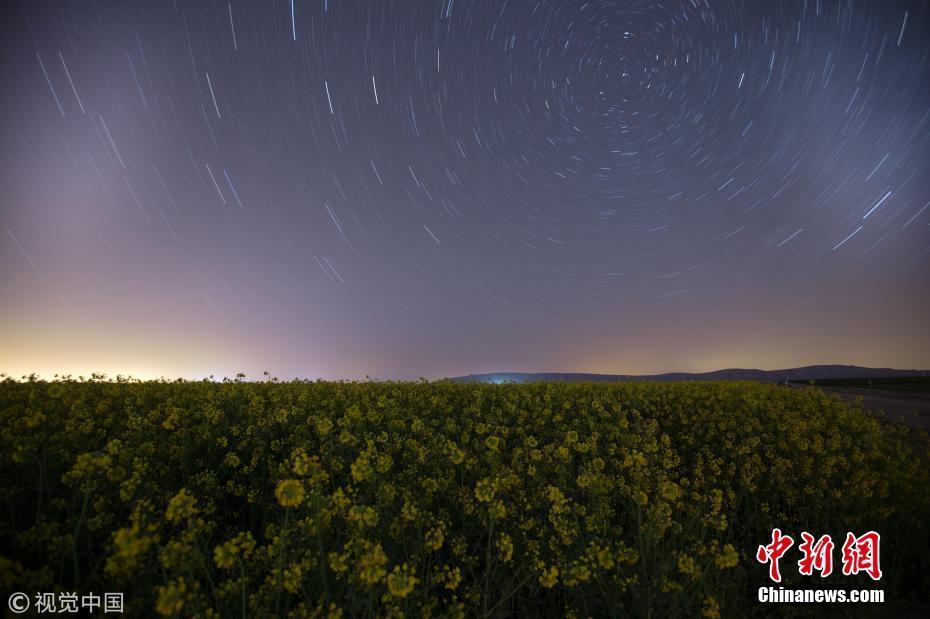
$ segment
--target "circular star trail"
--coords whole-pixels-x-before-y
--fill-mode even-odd
[[[437,377],[498,370],[636,373],[741,366],[776,367],[819,363],[930,366],[930,288],[930,7],[927,2],[558,1],[442,0],[159,1],[10,2],[4,9],[0,119],[0,280],[4,371],[191,376],[273,373],[283,377]]]

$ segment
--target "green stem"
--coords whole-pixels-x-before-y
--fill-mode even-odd
[[[279,607],[280,603],[281,589],[283,586],[283,580],[281,577],[281,555],[285,547],[286,549],[286,538],[288,529],[290,509],[288,507],[285,512],[285,519],[283,528],[279,543],[281,546],[277,554],[276,562],[278,571],[278,581],[276,584],[275,617],[279,617]]]
[[[75,588],[79,588],[79,570],[78,547],[78,541],[79,535],[86,513],[90,495],[90,490],[89,486],[85,481],[85,493],[81,512],[74,532],[72,549],[74,570],[74,582]]]
[[[498,607],[503,603],[508,600],[534,575],[530,571],[517,586],[512,588],[506,595],[502,596],[498,602],[487,611],[486,615],[491,616]]]
[[[240,556],[238,560],[240,569],[240,575],[242,583],[241,586],[241,610],[242,618],[246,619],[247,615],[246,611],[247,603],[246,605],[247,593],[247,585],[244,567],[244,562]]]
[[[488,591],[491,567],[491,549],[494,527],[494,519],[492,515],[490,522],[488,540],[486,548],[485,579],[482,595],[482,616],[487,617],[487,603]]]
[[[316,536],[319,553],[319,570],[323,584],[324,592],[324,600],[328,601],[329,597],[326,570],[326,560],[321,532],[321,524],[319,500],[319,495],[317,495],[315,501],[315,522]]]

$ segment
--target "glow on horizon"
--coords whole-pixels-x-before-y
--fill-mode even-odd
[[[832,364],[930,368],[930,206],[930,144],[926,63],[930,55],[930,12],[909,17],[897,3],[819,4],[817,20],[805,3],[752,2],[734,13],[723,3],[682,3],[673,14],[661,3],[539,3],[532,13],[513,3],[471,3],[467,9],[413,1],[397,12],[390,2],[314,3],[252,3],[243,14],[208,3],[102,3],[98,11],[70,12],[66,24],[42,3],[23,3],[4,21],[7,60],[0,65],[0,105],[6,130],[0,145],[0,372],[155,377],[253,377],[416,380],[495,372],[569,372],[632,375]]]

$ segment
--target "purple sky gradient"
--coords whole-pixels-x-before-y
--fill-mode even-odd
[[[635,374],[740,367],[776,368],[821,363],[928,368],[930,363],[930,10],[927,2],[560,1],[396,0],[129,2],[4,2],[0,47],[0,372],[204,377],[269,372],[282,378],[433,378],[491,371],[567,371]]]

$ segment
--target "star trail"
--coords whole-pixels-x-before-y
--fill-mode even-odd
[[[833,363],[905,367],[930,366],[930,4],[923,2],[672,0],[348,0],[23,2],[4,2],[0,90],[0,371],[190,377],[273,374],[285,378],[429,378],[505,370],[646,373]]]

